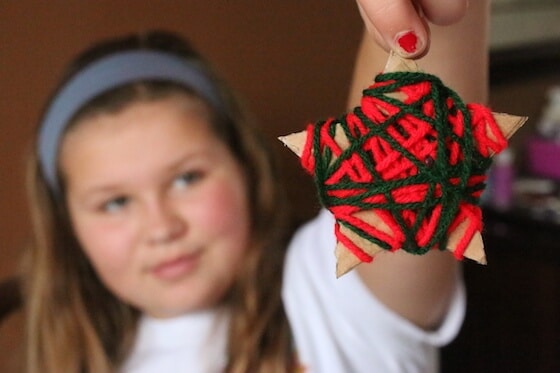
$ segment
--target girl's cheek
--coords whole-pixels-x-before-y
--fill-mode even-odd
[[[197,209],[198,213],[199,221],[206,226],[212,226],[216,228],[229,229],[233,228],[237,229],[237,225],[243,222],[247,219],[247,212],[248,208],[246,198],[240,189],[232,185],[216,183],[207,189],[206,194],[201,197],[199,208]]]
[[[135,234],[133,228],[128,224],[110,224],[99,222],[92,222],[85,225],[78,236],[81,244],[86,253],[91,260],[105,267],[110,267],[121,268],[123,262],[127,260],[134,246],[135,238]]]

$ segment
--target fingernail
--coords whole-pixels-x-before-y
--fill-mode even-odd
[[[417,51],[419,44],[419,39],[414,31],[405,31],[397,34],[396,39],[397,44],[401,50],[405,54],[413,54]]]

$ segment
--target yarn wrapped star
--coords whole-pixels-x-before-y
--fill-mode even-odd
[[[383,73],[377,75],[373,84],[363,92],[360,106],[338,118],[332,118],[309,125],[307,130],[279,138],[301,158],[302,166],[314,177],[321,204],[332,212],[336,221],[334,229],[337,241],[335,253],[337,259],[336,274],[340,277],[362,262],[371,262],[379,252],[403,250],[420,256],[433,249],[448,250],[459,260],[468,258],[486,265],[486,258],[481,234],[482,226],[482,212],[479,206],[479,198],[485,187],[486,172],[491,163],[491,157],[507,147],[507,140],[528,118],[492,112],[482,104],[465,104],[455,92],[446,86],[436,76],[419,71],[415,62],[391,54]]]

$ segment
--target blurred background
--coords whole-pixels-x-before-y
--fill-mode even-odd
[[[560,191],[559,186],[560,177],[560,0],[492,0],[490,51],[490,106],[495,111],[528,116],[529,120],[511,139],[509,148],[494,158],[483,200],[484,224],[483,236],[489,265],[481,266],[473,262],[465,262],[464,268],[467,285],[468,306],[466,319],[458,339],[443,350],[443,371],[451,372],[560,372]]]
[[[24,186],[25,178],[25,160],[42,106],[58,80],[66,63],[89,44],[102,38],[154,28],[173,30],[185,36],[238,91],[253,111],[273,149],[283,166],[282,171],[290,188],[290,199],[299,209],[296,213],[300,220],[311,215],[317,208],[314,186],[310,177],[302,171],[296,156],[279,142],[275,137],[304,129],[307,123],[331,115],[344,113],[356,53],[362,30],[362,22],[353,1],[222,0],[218,1],[196,0],[147,0],[55,1],[24,0],[20,1],[0,1],[0,279],[4,281],[16,274],[19,257],[28,237],[29,226]],[[21,312],[13,312],[0,322],[0,372],[17,372],[20,355],[22,318]],[[0,303],[8,300],[5,292],[0,294]]]
[[[363,26],[354,1],[326,0],[288,1],[284,0],[186,1],[113,0],[109,1],[22,0],[0,2],[0,281],[7,281],[17,274],[19,255],[27,240],[29,229],[24,183],[25,159],[42,106],[59,77],[66,62],[87,45],[101,38],[153,28],[174,30],[188,37],[245,99],[255,114],[282,166],[281,170],[298,220],[309,218],[318,208],[311,179],[299,167],[296,157],[276,140],[277,136],[301,130],[309,122],[344,112],[355,57]],[[560,178],[560,3],[556,0],[492,0],[492,30],[490,42],[490,106],[495,111],[529,116],[529,121],[512,140],[510,150],[494,162],[484,199],[485,229],[483,233],[489,262],[488,267],[468,262],[464,265],[469,299],[467,318],[458,340],[444,349],[442,363],[444,372],[560,372],[560,196],[558,185]],[[16,372],[20,358],[22,318],[21,312],[13,312],[0,321],[0,372]],[[0,305],[10,294],[0,292]]]

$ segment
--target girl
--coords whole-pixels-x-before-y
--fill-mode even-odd
[[[191,312],[197,315],[193,322],[209,328],[215,313],[205,311],[227,303],[231,337],[236,341],[227,345],[230,371],[273,370],[291,354],[290,336],[280,299],[281,264],[284,252],[281,199],[267,154],[234,100],[194,51],[175,35],[156,32],[139,37],[127,37],[102,44],[79,57],[65,81],[54,95],[46,112],[39,135],[37,160],[31,166],[36,243],[31,254],[28,289],[29,303],[29,371],[70,372],[74,371],[103,372],[115,369],[123,364],[135,339],[138,319],[141,314],[155,318],[167,318]],[[135,369],[135,361],[145,358],[132,355],[127,366]],[[220,338],[225,330],[216,330]]]
[[[35,236],[27,261],[27,371],[32,372],[170,372],[297,372],[428,372],[437,370],[437,347],[451,340],[459,330],[464,310],[464,294],[454,259],[445,252],[434,252],[422,257],[394,254],[379,258],[371,265],[365,265],[339,279],[334,279],[334,219],[325,211],[298,231],[288,244],[281,192],[268,153],[233,95],[189,45],[172,33],[156,32],[107,41],[83,53],[74,63],[46,109],[38,132],[36,153],[30,163],[31,195]]]

